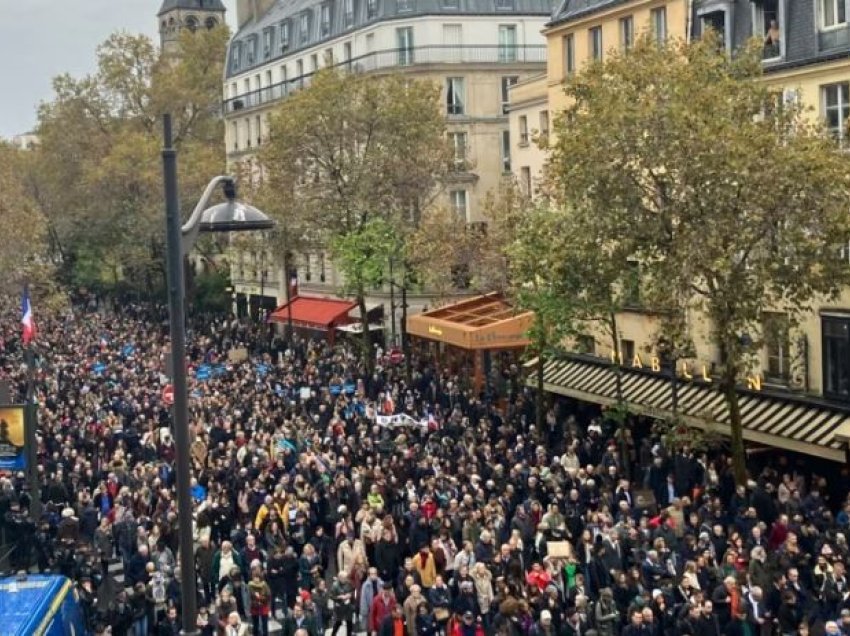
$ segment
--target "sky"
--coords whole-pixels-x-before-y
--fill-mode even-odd
[[[95,52],[97,45],[114,32],[123,30],[132,33],[144,33],[158,40],[157,12],[162,0],[0,0],[0,54],[6,61],[3,72],[3,95],[0,99],[0,137],[8,138],[31,130],[35,126],[38,103],[50,100],[52,93],[51,82],[55,76],[67,72],[78,78],[96,70]],[[227,19],[233,29],[236,0],[223,0],[228,9]]]

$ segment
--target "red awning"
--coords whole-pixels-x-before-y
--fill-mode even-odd
[[[355,302],[346,300],[297,296],[288,303],[283,305],[270,314],[268,321],[286,324],[291,320],[293,326],[326,331],[338,326],[350,322],[348,313],[356,306]]]

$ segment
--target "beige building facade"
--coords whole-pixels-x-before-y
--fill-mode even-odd
[[[223,94],[228,165],[253,162],[257,151],[267,139],[269,113],[287,96],[308,86],[315,71],[330,66],[349,72],[374,73],[400,73],[441,85],[449,140],[455,152],[454,169],[441,200],[468,223],[486,222],[482,207],[488,192],[496,191],[503,179],[512,177],[510,128],[508,118],[509,87],[545,70],[546,46],[541,31],[552,10],[548,0],[363,0],[276,2],[268,0],[243,1],[238,6],[238,31],[230,43]],[[282,303],[286,297],[285,275],[280,257],[255,253],[236,256],[231,274],[239,313],[250,313]],[[342,283],[327,252],[295,255],[294,268],[300,291],[320,295],[335,295]],[[408,308],[411,314],[435,301],[426,293],[408,293]],[[391,289],[376,290],[370,299],[373,304],[388,304]]]
[[[538,99],[542,89],[537,81],[515,86],[511,96],[511,131],[517,130],[513,147],[514,165],[545,165],[545,151],[541,160],[517,143],[534,110],[546,109],[552,121],[567,104],[562,82],[591,59],[602,58],[613,48],[623,49],[644,30],[656,37],[699,37],[708,26],[717,31],[730,54],[752,36],[763,40],[764,77],[786,101],[800,102],[810,117],[820,120],[841,146],[847,143],[850,112],[850,12],[834,10],[833,0],[760,0],[752,3],[739,0],[629,0],[565,0],[545,29],[548,47],[545,104]],[[820,300],[792,326],[787,316],[765,309],[758,333],[741,335],[764,343],[748,373],[740,378],[739,393],[745,440],[752,446],[781,449],[838,462],[847,462],[850,437],[850,293],[849,289],[834,300]],[[660,328],[659,317],[636,296],[632,307],[616,315],[617,334],[589,327],[587,337],[574,341],[570,357],[545,362],[546,389],[553,393],[606,406],[624,401],[633,412],[664,418],[677,417],[691,425],[725,434],[729,429],[729,413],[715,384],[721,352],[711,339],[711,324],[696,311],[689,318],[695,348],[692,357],[664,363],[654,345]],[[850,268],[850,244],[843,254]],[[523,183],[522,171],[515,176]]]

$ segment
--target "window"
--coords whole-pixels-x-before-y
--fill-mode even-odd
[[[350,27],[354,25],[355,12],[354,3],[355,0],[344,0],[344,24],[346,28]]]
[[[821,24],[821,28],[827,29],[847,23],[847,15],[846,0],[819,0],[819,9]]]
[[[300,18],[299,33],[300,43],[304,44],[308,41],[309,37],[310,18],[309,14],[305,12],[301,14]]]
[[[517,58],[517,50],[516,25],[499,25],[499,62],[505,63],[508,62],[515,62]]]
[[[252,145],[252,132],[251,121],[250,117],[245,119],[246,139],[246,147],[251,149]]]
[[[343,46],[343,52],[344,62],[349,66],[352,58],[352,46],[350,42],[345,42]]]
[[[780,313],[765,313],[763,320],[763,336],[767,359],[767,377],[774,380],[787,381],[790,376],[790,329],[788,315]]]
[[[631,364],[631,362],[634,358],[635,354],[635,344],[633,340],[621,339],[620,344],[620,354],[625,364]]]
[[[575,43],[573,34],[569,34],[563,38],[564,60],[564,67],[565,75],[570,75],[574,73],[576,68],[575,57]]]
[[[451,132],[448,136],[451,147],[453,151],[453,168],[457,171],[465,171],[467,168],[467,154],[468,148],[467,143],[468,137],[466,132]]]
[[[638,261],[627,260],[623,273],[623,305],[627,307],[637,307],[641,305],[640,294],[640,270]]]
[[[520,184],[522,191],[526,196],[530,198],[533,194],[532,189],[532,184],[531,171],[529,166],[523,166],[520,170]]]
[[[331,31],[331,7],[329,3],[326,3],[321,6],[321,17],[320,24],[321,34],[323,38],[329,35]]]
[[[593,336],[585,334],[576,336],[576,349],[577,353],[588,355],[595,355],[595,340]]]
[[[315,74],[318,70],[319,67],[318,56],[317,54],[312,54],[310,57],[310,70],[311,74]]]
[[[252,65],[255,61],[256,57],[256,50],[257,42],[256,38],[250,38],[246,44],[247,48],[247,52],[246,59],[248,65]]]
[[[231,67],[233,71],[239,71],[240,67],[241,44],[238,43],[233,45],[231,52]]]
[[[650,17],[653,36],[655,40],[659,45],[664,44],[667,38],[667,22],[666,7],[659,7],[651,11]]]
[[[762,2],[752,3],[753,11],[753,36],[763,39],[763,59],[770,59],[782,57],[783,52],[783,40],[782,17],[783,13],[780,9],[780,0],[762,0]]]
[[[467,194],[466,190],[452,190],[450,193],[450,203],[455,212],[462,221],[467,221]]]
[[[721,48],[726,48],[728,41],[727,33],[726,10],[714,10],[700,15],[701,27],[703,33],[707,33],[710,28],[718,37]],[[652,21],[653,34],[657,33],[653,14],[653,23]]]
[[[513,11],[515,7],[514,0],[495,0],[495,7],[497,11]]]
[[[296,61],[296,81],[299,89],[304,87],[304,67],[303,60],[300,59]]]
[[[519,145],[522,147],[527,146],[529,142],[529,136],[528,127],[527,116],[523,115],[518,118],[519,126]]]
[[[272,70],[267,70],[265,74],[265,78],[266,86],[269,87],[273,84],[273,79]]]
[[[280,24],[279,30],[280,44],[280,48],[282,53],[287,51],[290,46],[290,24],[288,21]]]
[[[233,148],[234,152],[239,150],[239,135],[238,122],[233,121],[231,125],[232,132]]]
[[[823,392],[825,396],[835,398],[846,399],[850,398],[850,317],[824,316],[822,322]]]
[[[288,92],[289,88],[288,83],[288,71],[286,65],[282,65],[280,69],[281,94],[285,96]]]
[[[548,141],[549,133],[549,115],[548,110],[544,110],[539,112],[539,128],[541,140]]]
[[[623,51],[627,51],[631,49],[634,43],[634,21],[633,16],[626,16],[628,17],[621,18],[619,22],[620,32],[620,46]]]
[[[589,55],[592,60],[601,60],[603,56],[603,50],[602,31],[601,27],[595,27],[590,29],[588,33],[589,41]]]
[[[411,12],[414,8],[414,0],[398,0],[397,8],[399,12]]]
[[[372,19],[378,16],[378,0],[367,0],[367,19]]]
[[[272,48],[272,37],[273,33],[272,29],[265,29],[263,32],[263,44],[264,58],[268,58],[271,56]]]
[[[459,0],[442,0],[441,4],[444,9],[459,9]]]
[[[447,79],[447,115],[462,115],[466,112],[464,106],[465,100],[464,79],[457,77],[451,77]]]
[[[398,63],[401,67],[413,64],[414,58],[413,27],[402,27],[396,29],[396,34],[398,54]]]
[[[197,18],[193,16],[189,16],[185,22],[186,28],[190,31],[194,32],[198,26],[198,22]]]
[[[262,120],[260,115],[255,116],[255,125],[256,143],[258,147],[261,145],[262,139]]]
[[[502,167],[502,173],[511,173],[511,162],[510,139],[510,132],[505,129],[502,133],[501,153]]]
[[[822,108],[826,126],[830,133],[842,144],[847,135],[847,120],[850,115],[850,83],[844,82],[822,86]]]
[[[323,55],[324,61],[323,59],[324,66],[329,67],[334,67],[334,53],[332,48],[326,48]]]
[[[506,115],[509,111],[510,99],[510,87],[516,84],[518,80],[518,76],[503,76],[501,79],[501,91],[502,113]]]

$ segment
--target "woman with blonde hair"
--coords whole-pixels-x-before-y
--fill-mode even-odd
[[[471,568],[470,575],[474,584],[478,603],[482,615],[488,615],[494,598],[494,591],[492,585],[492,574],[484,563],[478,562]]]

